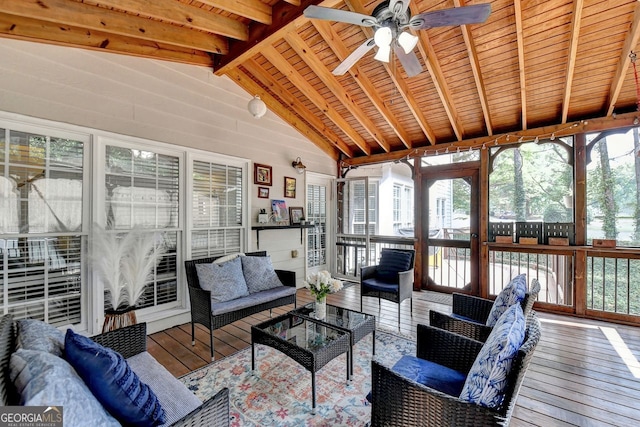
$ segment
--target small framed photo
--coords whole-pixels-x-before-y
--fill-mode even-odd
[[[265,187],[258,187],[258,198],[269,198],[269,188]]]
[[[304,217],[304,211],[303,207],[290,207],[289,210],[290,224],[292,225],[297,224],[301,224],[301,222]]]
[[[291,198],[295,198],[296,196],[296,179],[291,177],[284,177],[284,197]]]
[[[272,186],[272,167],[267,165],[260,164],[254,163],[254,184],[259,184],[268,186]]]

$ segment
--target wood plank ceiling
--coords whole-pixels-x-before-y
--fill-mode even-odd
[[[420,37],[416,51],[424,71],[410,78],[395,58],[388,64],[373,59],[375,48],[341,77],[330,73],[339,63],[373,34],[372,29],[348,24],[306,19],[302,11],[311,4],[369,14],[381,0],[98,0],[3,0],[0,4],[0,36],[63,45],[211,67],[216,75],[227,75],[250,94],[259,94],[269,108],[329,155],[346,166],[433,154],[436,150],[478,148],[485,144],[498,144],[592,129],[631,126],[637,111],[637,96],[631,52],[637,51],[640,34],[640,2],[636,0],[410,0],[410,14],[490,2],[492,11],[486,23],[434,28],[414,32]]]

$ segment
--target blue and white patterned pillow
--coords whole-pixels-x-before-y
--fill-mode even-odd
[[[278,287],[283,286],[282,282],[279,279],[273,267],[270,256],[241,256],[242,268],[249,292],[250,293],[254,293]]]
[[[201,288],[211,292],[211,302],[215,303],[228,301],[245,296],[249,294],[244,276],[240,259],[237,257],[229,261],[222,263],[206,263],[196,264],[196,269]]]
[[[518,303],[508,308],[499,319],[477,357],[468,374],[460,396],[460,399],[492,408],[496,408],[502,403],[507,383],[507,378],[511,370],[514,359],[524,340],[526,324],[522,308]]]
[[[27,406],[63,406],[63,426],[96,426],[104,427],[121,425],[102,406],[73,368],[66,360],[47,352],[23,349],[19,349],[11,355],[9,371],[11,380],[20,396],[20,404]]]
[[[59,357],[63,357],[65,334],[53,326],[40,320],[30,319],[21,319],[16,322],[17,326],[16,349],[23,349],[41,351],[47,352]]]
[[[499,294],[495,300],[486,322],[487,326],[493,327],[496,323],[499,317],[511,306],[515,304],[520,304],[524,298],[527,290],[526,278],[526,274],[520,274],[512,279],[509,283]]]

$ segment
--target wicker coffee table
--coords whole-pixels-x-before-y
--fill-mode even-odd
[[[349,379],[353,374],[353,367],[354,345],[368,334],[372,332],[372,354],[375,355],[375,330],[376,320],[375,316],[327,304],[326,309],[326,317],[322,319],[315,318],[315,303],[311,302],[290,312],[303,317],[315,320],[315,321],[338,329],[347,332],[350,337],[351,350],[349,354]]]
[[[255,372],[255,344],[261,344],[266,345],[280,351],[298,363],[312,374],[312,413],[315,413],[316,403],[315,373],[332,360],[343,353],[347,353],[346,362],[346,372],[347,382],[349,378],[350,344],[350,337],[348,333],[342,330],[325,325],[312,319],[303,317],[288,313],[251,327],[252,349],[252,371]]]

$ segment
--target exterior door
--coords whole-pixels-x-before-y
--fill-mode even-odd
[[[422,195],[421,206],[421,255],[422,259],[421,280],[423,289],[445,292],[461,292],[475,294],[479,292],[478,282],[479,274],[479,241],[478,237],[479,225],[479,161],[470,163],[436,166],[424,166],[420,172]]]

